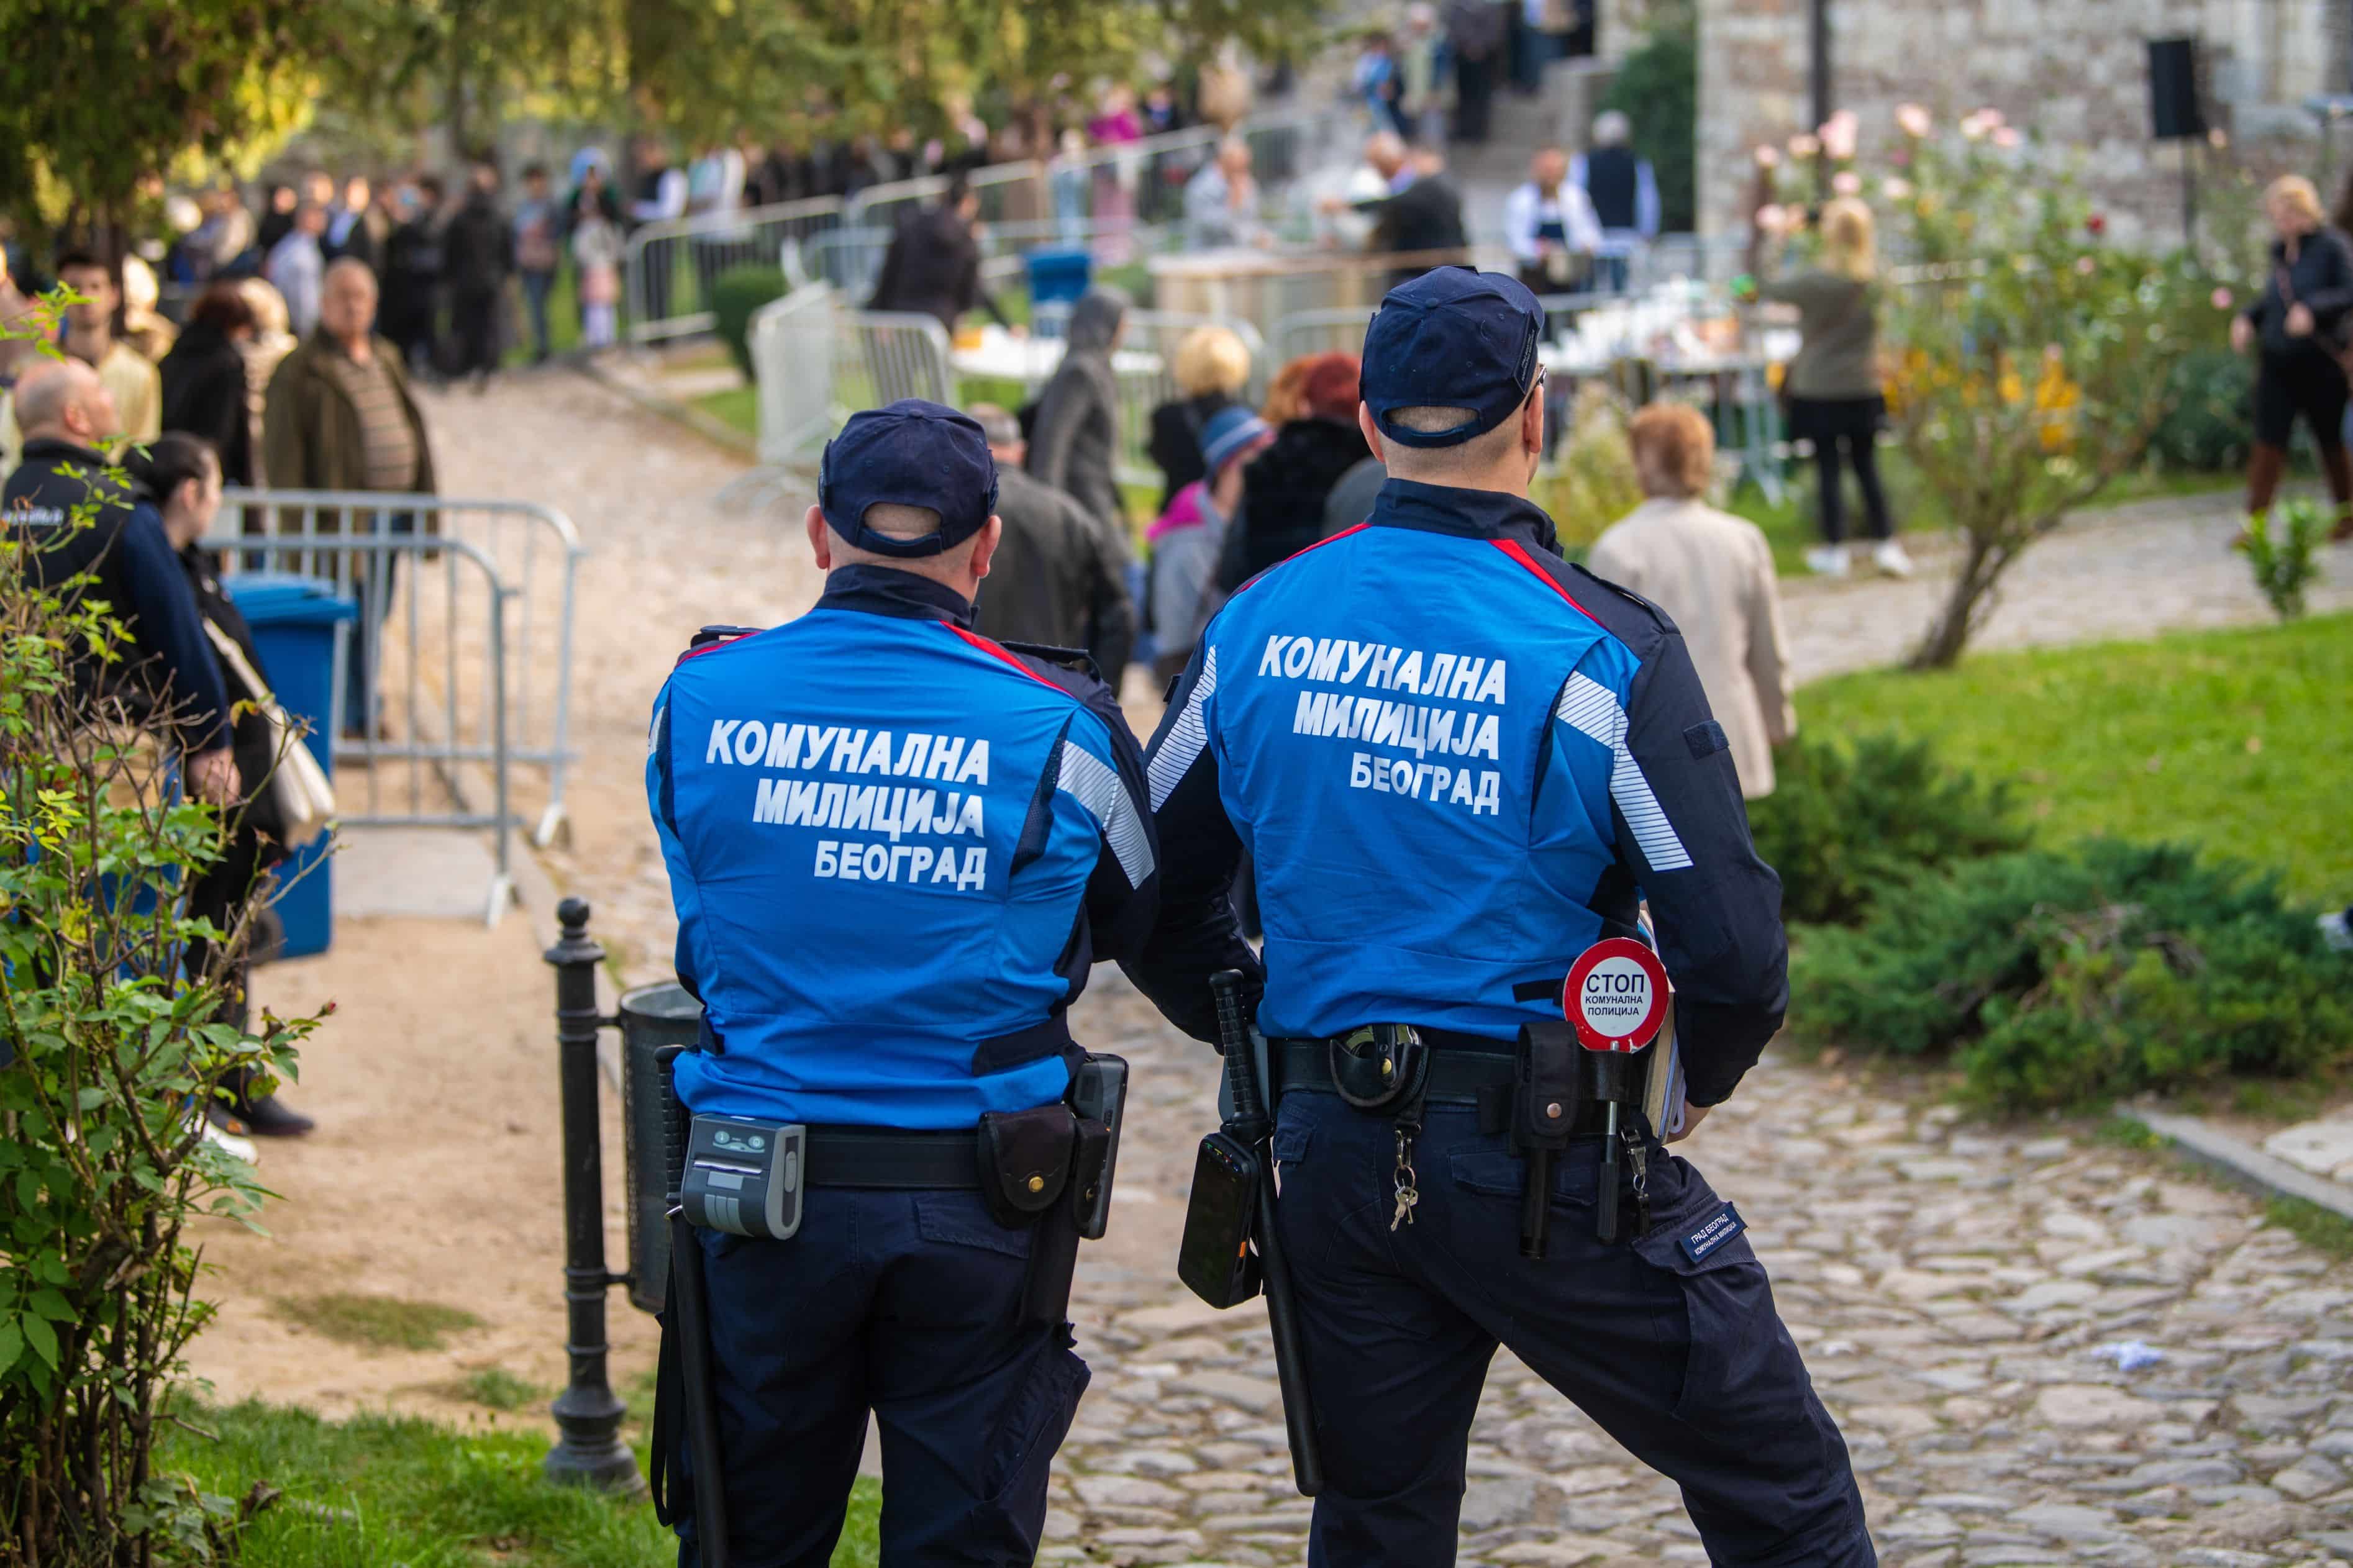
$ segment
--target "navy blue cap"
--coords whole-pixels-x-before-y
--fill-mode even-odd
[[[1390,290],[1373,317],[1365,340],[1360,394],[1383,437],[1409,447],[1435,447],[1461,444],[1493,429],[1520,408],[1534,385],[1546,316],[1532,292],[1511,276],[1453,266],[1437,268]],[[1393,409],[1428,406],[1467,409],[1475,416],[1464,425],[1436,433],[1394,426],[1387,416]]]
[[[830,528],[854,548],[888,557],[918,558],[942,553],[980,531],[996,509],[998,479],[986,437],[977,422],[955,410],[921,399],[904,399],[882,408],[857,413],[825,447],[820,468],[818,500]],[[939,513],[943,523],[934,533],[912,539],[889,536],[865,527],[867,510],[885,502],[928,509]]]

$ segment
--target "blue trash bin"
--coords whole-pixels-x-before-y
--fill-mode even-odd
[[[249,626],[273,693],[287,713],[310,726],[304,742],[321,766],[332,778],[340,645],[344,626],[357,619],[357,604],[331,581],[284,573],[250,571],[227,577],[225,586]],[[277,910],[284,925],[284,957],[306,956],[327,951],[332,936],[332,864],[329,838],[323,835],[276,869]]]
[[[1029,251],[1025,256],[1032,307],[1042,303],[1076,301],[1086,294],[1091,282],[1092,263],[1091,252],[1082,248],[1065,249],[1041,248]]]

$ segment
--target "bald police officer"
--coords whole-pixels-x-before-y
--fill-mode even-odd
[[[649,735],[648,790],[680,920],[676,970],[705,1005],[703,1040],[675,1069],[680,1099],[697,1119],[807,1129],[804,1210],[789,1240],[701,1230],[732,1560],[738,1568],[823,1567],[839,1534],[871,1410],[879,1420],[886,1495],[881,1549],[887,1563],[1027,1564],[1039,1542],[1049,1468],[1088,1378],[1065,1321],[1074,1232],[1068,1204],[1029,1215],[1009,1206],[1061,1184],[1076,1050],[1063,1016],[1098,957],[1133,958],[1154,917],[1156,862],[1138,746],[1108,690],[1089,675],[974,635],[971,605],[1000,536],[992,458],[979,426],[955,411],[913,399],[854,416],[827,450],[807,533],[827,584],[812,611],[774,630],[698,638],[657,699]],[[691,1518],[681,1522],[682,1566],[699,1562]]]
[[[1574,958],[1601,936],[1630,934],[1647,897],[1677,996],[1691,1128],[1731,1092],[1778,1026],[1787,1001],[1778,880],[1754,853],[1731,761],[1677,630],[1656,607],[1562,562],[1551,520],[1527,498],[1543,445],[1542,310],[1515,279],[1450,267],[1392,289],[1366,336],[1359,422],[1389,476],[1368,521],[1275,565],[1240,591],[1208,628],[1147,755],[1166,868],[1159,936],[1132,973],[1170,1019],[1200,1039],[1215,1038],[1207,974],[1227,966],[1263,979],[1256,1014],[1278,1082],[1279,1227],[1290,1258],[1326,1484],[1315,1502],[1310,1563],[1433,1568],[1454,1562],[1469,1427],[1500,1342],[1642,1459],[1678,1482],[1712,1563],[1849,1568],[1875,1562],[1845,1448],[1778,1317],[1736,1211],[1641,1126],[1620,1175],[1628,1223],[1614,1244],[1599,1240],[1599,1107],[1590,1106],[1551,1168],[1549,1257],[1531,1260],[1519,1247],[1526,1168],[1502,1125],[1519,1030],[1560,1017],[1559,989]],[[1354,1068],[1356,1052],[1411,1039],[1430,1055],[1418,1091],[1382,1103]],[[1254,859],[1265,934],[1263,971],[1235,929],[1227,884],[1243,847]]]

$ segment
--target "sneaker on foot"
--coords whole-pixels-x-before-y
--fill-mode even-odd
[[[1831,578],[1842,578],[1848,574],[1848,557],[1842,546],[1820,546],[1808,549],[1805,553],[1806,563],[1812,574]]]
[[[2326,943],[2332,950],[2341,952],[2353,952],[2353,910],[2342,910],[2318,917],[2317,923]]]
[[[203,1135],[205,1141],[249,1163],[258,1162],[258,1148],[245,1133],[247,1130],[226,1105],[216,1103],[206,1109]]]
[[[300,1137],[315,1130],[315,1121],[291,1110],[270,1094],[245,1100],[240,1107],[243,1130],[254,1137],[277,1138]]]
[[[1894,578],[1906,578],[1914,573],[1914,563],[1898,542],[1892,539],[1879,542],[1874,548],[1873,553],[1873,563],[1882,574]]]

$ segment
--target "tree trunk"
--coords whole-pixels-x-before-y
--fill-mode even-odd
[[[2011,557],[1989,540],[1973,531],[1968,533],[1967,557],[1953,582],[1942,610],[1907,664],[1915,670],[1943,669],[1955,666],[1974,630],[1977,614]]]

